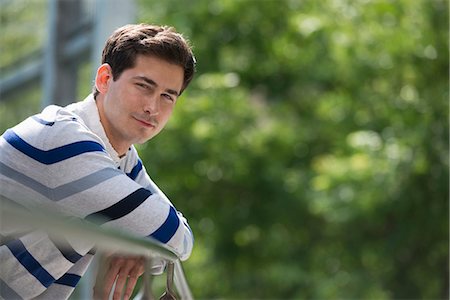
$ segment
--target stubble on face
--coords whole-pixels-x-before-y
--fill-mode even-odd
[[[177,97],[182,85],[184,77],[183,68],[152,56],[138,56],[134,67],[123,72],[120,77],[113,80],[111,76],[106,93],[98,95],[98,104],[101,121],[110,142],[116,151],[120,154],[126,153],[131,145],[144,143],[158,134],[164,127],[171,115]],[[156,103],[157,109],[149,108]],[[173,97],[173,103],[167,100]]]

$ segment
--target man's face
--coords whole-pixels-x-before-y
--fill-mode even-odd
[[[184,76],[184,71],[182,67],[170,63],[154,56],[137,55],[134,68],[127,69],[114,81],[111,74],[109,66],[105,67],[106,76],[104,88],[97,97],[97,104],[102,124],[112,145],[119,154],[124,154],[131,145],[137,143],[144,143],[159,133],[164,127],[170,117],[182,87]],[[97,75],[99,78],[100,70]]]

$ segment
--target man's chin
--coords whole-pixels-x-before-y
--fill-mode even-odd
[[[144,144],[156,136],[158,134],[153,134],[151,135],[138,140],[136,143],[137,144]]]

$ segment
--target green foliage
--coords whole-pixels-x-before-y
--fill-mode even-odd
[[[17,60],[39,50],[46,28],[46,3],[41,0],[22,0],[18,1],[8,0],[2,0],[0,3],[0,23],[2,29],[0,33],[0,70],[3,72],[2,68],[18,61]]]
[[[442,299],[449,297],[448,148],[448,69],[448,2],[444,0],[341,0],[262,0],[194,0],[184,3],[173,0],[156,2],[139,0],[138,21],[172,25],[189,37],[194,46],[198,62],[198,75],[178,103],[172,119],[163,133],[138,149],[150,174],[190,221],[196,238],[193,257],[184,264],[194,295],[200,299],[206,298],[385,299],[411,298]],[[0,113],[2,126],[12,109],[1,104]],[[84,74],[85,94],[91,90],[87,70]]]
[[[442,1],[198,1],[181,8],[175,0],[159,6],[142,0],[140,20],[173,25],[191,38],[198,60],[199,75],[180,103],[166,131],[140,149],[148,167],[157,181],[190,219],[197,237],[197,246],[192,259],[185,264],[195,293],[200,298],[224,297],[229,298],[448,298],[448,22],[448,2]]]
[[[22,90],[18,93],[11,96],[5,101],[0,101],[0,132],[2,133],[8,128],[12,126],[16,123],[26,118],[31,115],[35,114],[40,111],[40,102],[41,98],[40,91],[40,86],[33,85]],[[0,98],[2,96],[0,90]]]
[[[41,0],[23,0],[19,1],[7,0],[0,0],[0,22],[1,26],[0,35],[0,78],[4,78],[19,67],[40,55],[43,41],[46,28],[45,24],[46,16],[46,2]],[[7,100],[0,89],[0,132],[2,132],[19,121],[29,116],[38,112],[40,108],[40,86],[36,84],[22,87],[20,91],[11,95],[9,95]]]

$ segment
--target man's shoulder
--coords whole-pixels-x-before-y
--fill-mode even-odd
[[[81,118],[76,114],[64,108],[54,105],[47,107],[40,113],[30,117],[9,130],[10,134],[12,132],[18,137],[28,143],[43,150],[50,149],[61,146],[82,141],[90,141],[99,143],[103,146],[101,140],[89,129]]]

